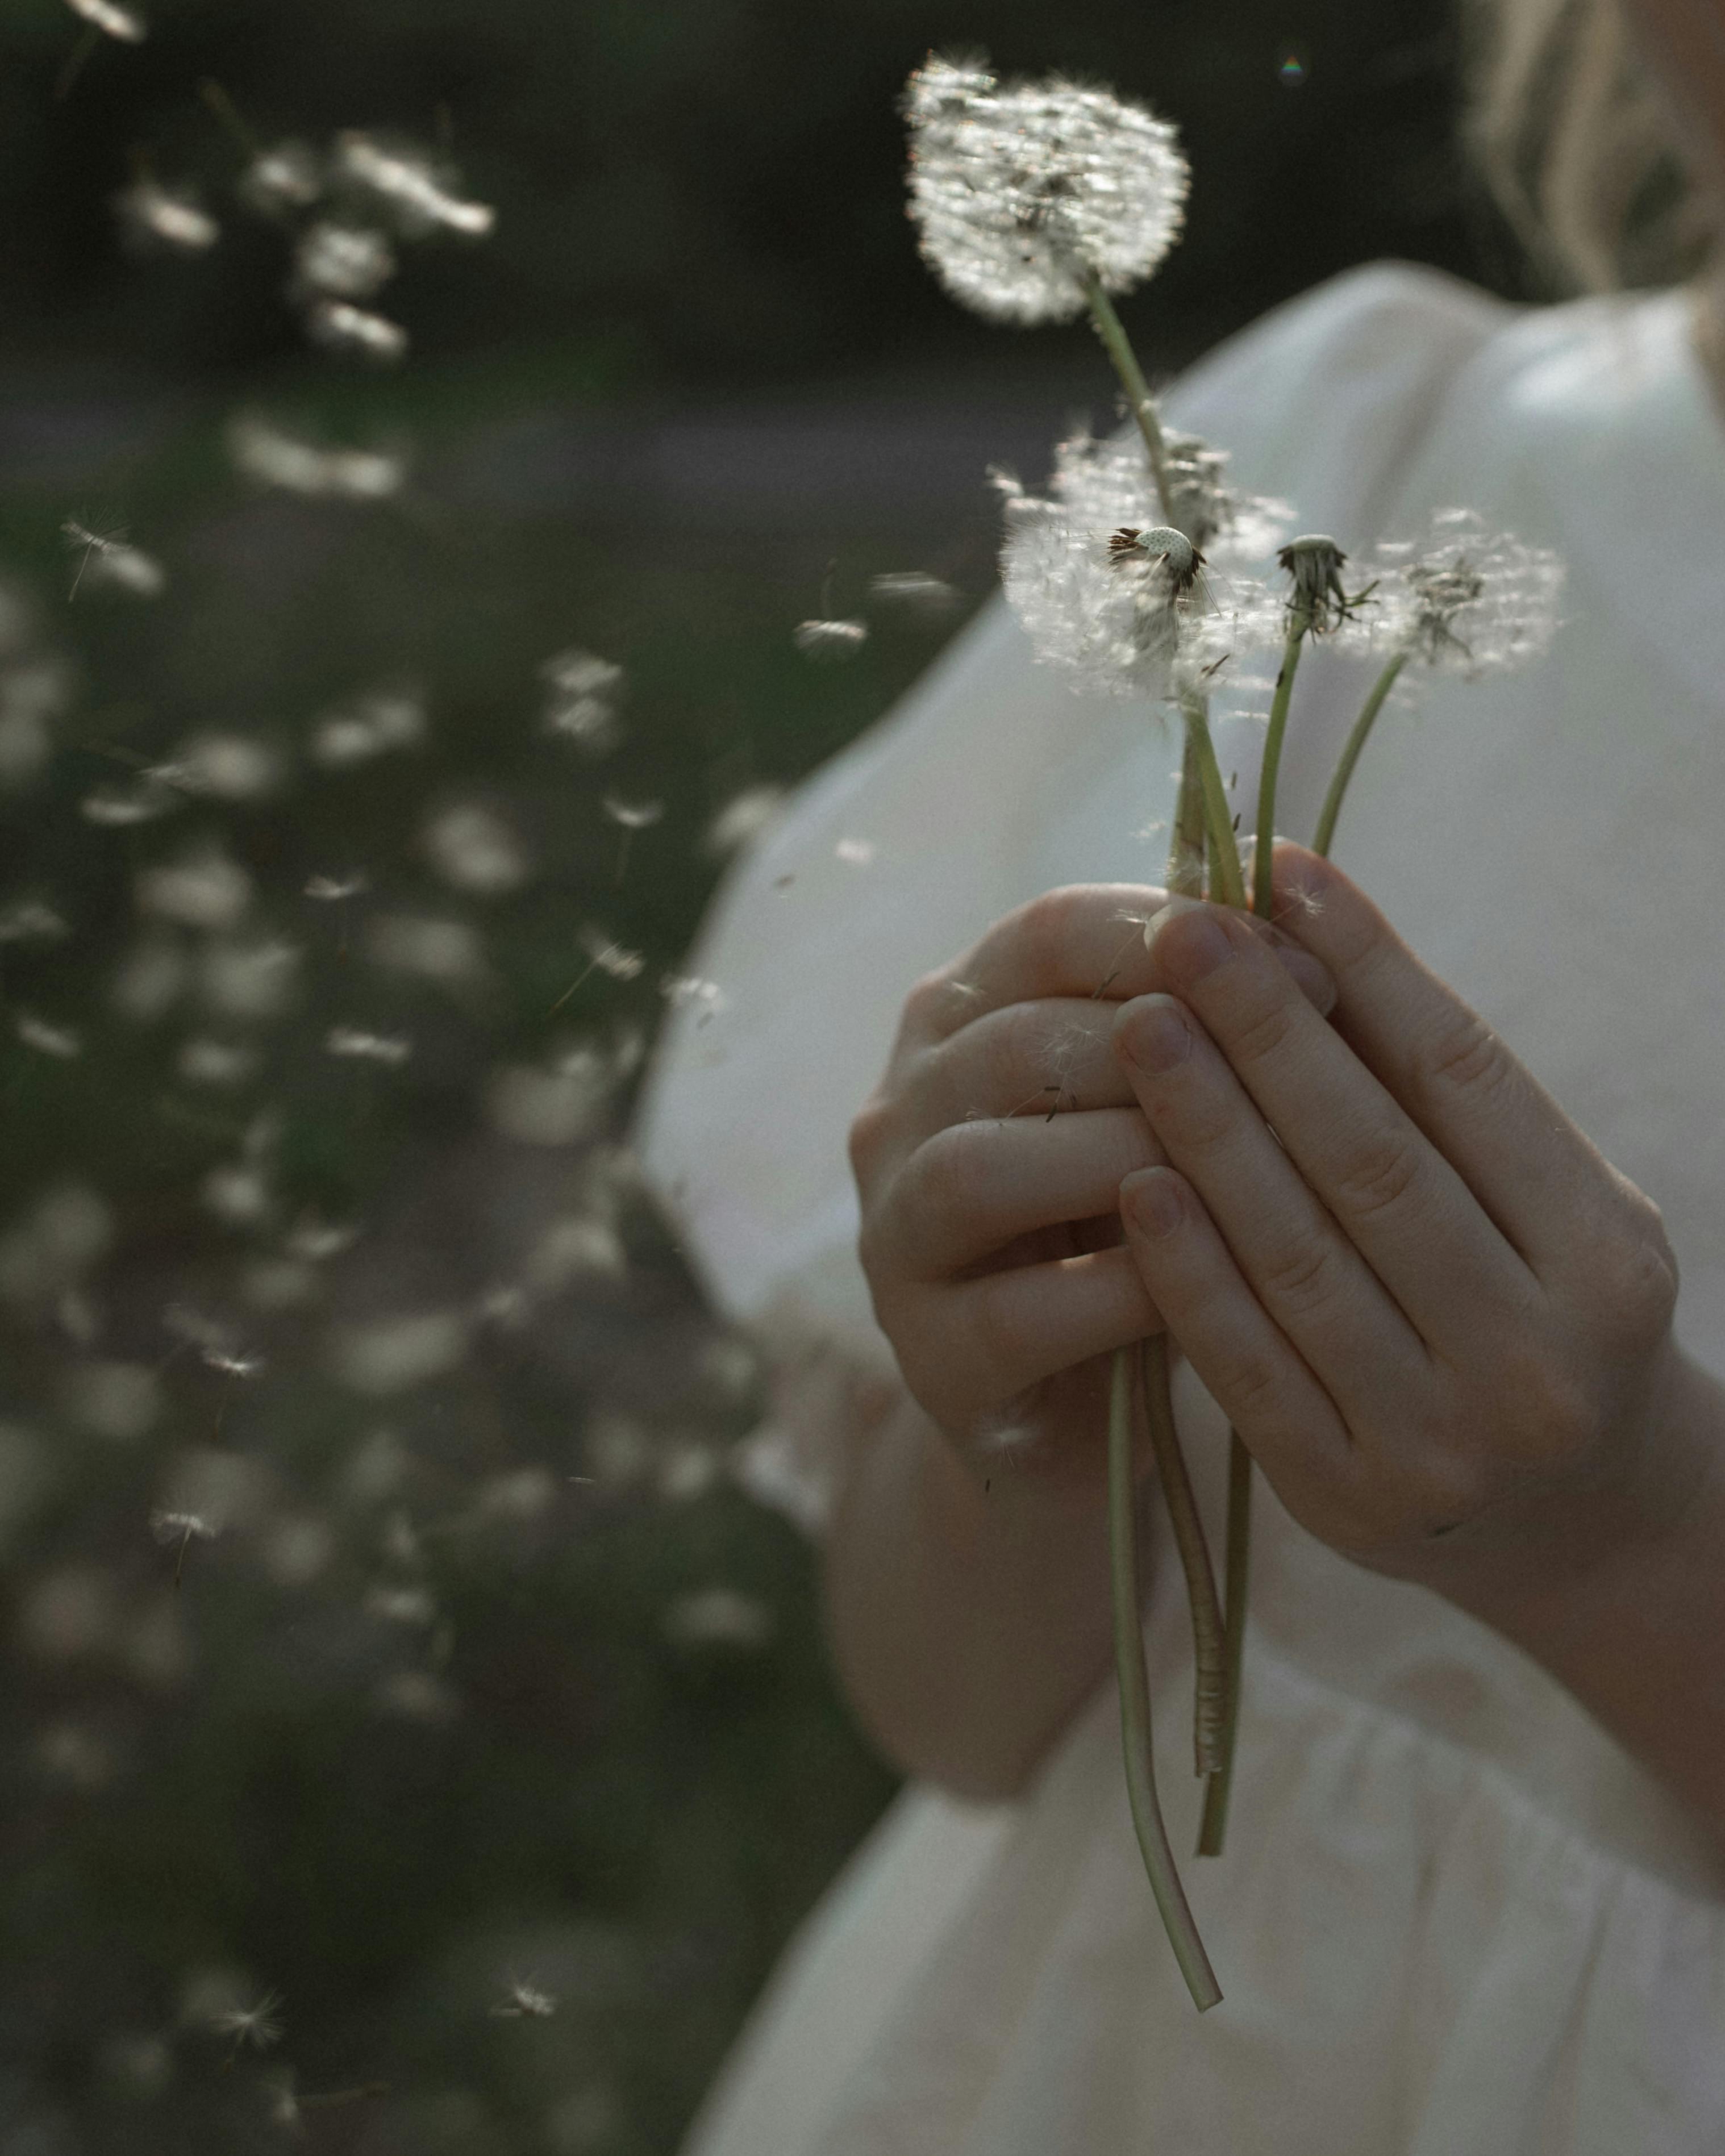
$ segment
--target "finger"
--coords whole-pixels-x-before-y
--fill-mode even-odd
[[[1128,1250],[1123,1246],[993,1273],[973,1281],[916,1291],[914,1304],[897,1312],[884,1312],[908,1383],[924,1408],[947,1428],[960,1428],[978,1411],[997,1410],[1035,1384],[1163,1329],[1163,1320]]]
[[[864,1239],[907,1277],[935,1281],[1002,1250],[1019,1235],[1060,1224],[1113,1215],[1123,1177],[1167,1158],[1136,1106],[1035,1119],[992,1120],[948,1125],[924,1142],[900,1168]]]
[[[1353,1429],[1373,1427],[1430,1383],[1430,1355],[1419,1335],[1282,1148],[1215,1045],[1173,997],[1155,994],[1122,1007],[1116,1033],[1146,1116],[1172,1165],[1196,1191],[1205,1214],[1270,1318],[1310,1367]]]
[[[1163,917],[1151,952],[1163,987],[1194,1010],[1296,1168],[1431,1349],[1445,1357],[1531,1305],[1539,1292],[1526,1266],[1454,1168],[1334,1029],[1293,989],[1287,974],[1228,908],[1191,904]]]
[[[1168,1331],[1244,1442],[1294,1511],[1301,1486],[1348,1471],[1352,1450],[1348,1430],[1322,1385],[1257,1301],[1192,1188],[1176,1170],[1162,1167],[1127,1178],[1119,1197],[1127,1246],[1150,1296],[1164,1314]]]
[[[1538,1276],[1548,1281],[1573,1268],[1604,1221],[1588,1194],[1609,1194],[1615,1183],[1597,1149],[1476,1012],[1420,961],[1375,906],[1341,870],[1306,849],[1283,842],[1275,850],[1276,917],[1332,970],[1337,982],[1339,1034],[1456,1172],[1502,1234]]]
[[[1007,914],[963,957],[919,983],[905,1007],[906,1032],[919,1041],[941,1040],[992,1012],[1014,1004],[1048,998],[1127,998],[1155,987],[1142,943],[1142,927],[1167,901],[1164,891],[1137,885],[1069,886],[1045,894]],[[1270,922],[1253,921],[1253,932],[1282,952],[1319,1007],[1327,1010],[1333,1002],[1334,985],[1299,941]]]
[[[949,1125],[976,1118],[1047,1117],[1072,1110],[1130,1106],[1132,1096],[1112,1048],[1111,1032],[1116,1004],[1050,998],[1005,1006],[924,1050],[904,1073],[906,1122],[920,1140]]]

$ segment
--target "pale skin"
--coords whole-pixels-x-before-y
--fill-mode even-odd
[[[1421,1584],[1496,1630],[1542,1665],[1678,1799],[1725,1856],[1725,1390],[1675,1339],[1679,1270],[1654,1203],[1609,1163],[1485,1024],[1420,961],[1341,870],[1286,844],[1276,849],[1277,956],[1255,927],[1206,906],[1169,917],[1148,952],[1119,918],[1156,911],[1161,892],[1086,886],[1035,901],[912,992],[886,1072],[852,1133],[865,1272],[905,1383],[871,1396],[853,1416],[824,1565],[829,1635],[852,1702],[886,1753],[906,1769],[979,1799],[1016,1796],[1111,1666],[1103,1441],[1111,1350],[1163,1327],[1224,1409],[1294,1519],[1346,1559]],[[1716,0],[1635,0],[1629,12],[1682,126],[1698,179],[1725,196],[1725,8]],[[1133,1055],[1171,1018],[1185,1051],[1162,1070]],[[1699,286],[1702,319],[1725,324],[1725,270]],[[1200,973],[1201,924],[1214,920],[1229,956]],[[1173,1199],[1170,1230],[1151,1233],[1151,1199]],[[1725,412],[1725,357],[1711,362]]]

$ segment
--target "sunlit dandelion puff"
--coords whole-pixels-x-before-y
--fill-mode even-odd
[[[664,816],[664,803],[659,800],[632,804],[608,793],[603,798],[602,808],[607,818],[622,828],[615,881],[620,885],[624,880],[630,844],[635,833],[655,826]]]
[[[173,1575],[173,1586],[180,1587],[186,1553],[193,1540],[213,1539],[219,1530],[203,1517],[194,1512],[157,1509],[150,1515],[151,1533],[160,1544],[178,1544]]]

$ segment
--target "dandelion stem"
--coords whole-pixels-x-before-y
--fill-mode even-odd
[[[1205,808],[1196,737],[1189,726],[1185,734],[1181,773],[1165,885],[1169,893],[1201,898],[1204,883],[1205,843]]]
[[[1394,655],[1374,684],[1348,737],[1332,780],[1317,824],[1312,850],[1327,859],[1342,801],[1354,767],[1377,717],[1409,654],[1404,650]]]
[[[1220,902],[1245,911],[1247,900],[1233,836],[1231,817],[1209,727],[1207,699],[1189,694],[1181,700],[1188,737],[1197,762],[1209,834],[1214,844],[1216,875],[1213,880],[1221,886],[1210,894]]]
[[[1222,1853],[1235,1757],[1241,1691],[1250,1550],[1253,1460],[1236,1431],[1230,1427],[1225,1563],[1226,1696],[1219,1767],[1209,1778],[1196,1854],[1216,1857]]]
[[[1271,706],[1260,770],[1254,865],[1253,911],[1264,919],[1271,916],[1272,899],[1271,877],[1275,802],[1281,752],[1303,640],[1311,624],[1311,614],[1297,606],[1289,611],[1284,652]]]
[[[1194,1642],[1194,1772],[1200,1776],[1218,1772],[1221,1763],[1219,1731],[1224,1712],[1225,1688],[1224,1624],[1211,1562],[1173,1413],[1167,1335],[1148,1335],[1141,1344],[1141,1370],[1152,1447],[1176,1545],[1186,1579]]]
[[[1086,268],[1082,282],[1094,328],[1127,392],[1127,403],[1144,441],[1163,518],[1171,526],[1176,526],[1173,490],[1168,471],[1166,446],[1153,399],[1124,327],[1096,271]]]
[[[1113,1363],[1109,1430],[1110,1544],[1116,1660],[1119,1684],[1124,1763],[1129,1803],[1138,1844],[1164,1928],[1196,2008],[1202,2013],[1222,1997],[1176,1871],[1154,1784],[1150,1706],[1140,1610],[1135,1533],[1130,1351],[1117,1350]]]

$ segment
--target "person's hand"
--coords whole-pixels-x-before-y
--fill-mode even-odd
[[[1240,915],[1197,904],[1164,916],[1148,952],[1156,993],[1127,1000],[1116,1017],[1117,1050],[1166,1160],[1124,1178],[1120,1204],[1143,1291],[1296,1520],[1327,1544],[1372,1568],[1420,1580],[1455,1598],[1560,1580],[1684,1502],[1699,1466],[1671,1453],[1666,1409],[1681,1361],[1671,1335],[1678,1270],[1656,1204],[1608,1162],[1484,1022],[1414,956],[1373,903],[1337,868],[1286,843],[1275,855],[1276,917],[1327,966],[1339,990],[1332,1019],[1320,1019]],[[1601,1023],[1601,1050],[1630,1061],[1641,1050]]]
[[[1121,1240],[1117,1194],[1124,1177],[1162,1158],[1110,1040],[1118,1002],[1153,985],[1142,924],[1165,901],[1163,891],[1135,886],[1081,886],[1050,892],[1007,916],[964,956],[918,983],[909,996],[886,1072],[851,1127],[850,1156],[861,1201],[860,1255],[879,1318],[913,1397],[982,1476],[1001,1450],[1022,1447],[1026,1470],[1065,1480],[1104,1481],[1109,1353],[1162,1327],[1160,1317]],[[1314,1024],[1335,995],[1322,964],[1262,922],[1250,933],[1284,960],[1290,993],[1311,996]]]

